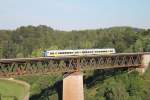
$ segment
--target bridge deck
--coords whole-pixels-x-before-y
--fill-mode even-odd
[[[96,55],[78,56],[70,56],[52,57],[46,57],[28,58],[23,58],[5,59],[0,59],[0,77],[5,77],[22,75],[33,74],[43,74],[57,72],[67,72],[79,70],[86,70],[97,69],[116,68],[124,68],[122,67],[131,68],[143,68],[143,60],[145,55],[149,57],[150,53],[114,53],[116,54],[102,55]],[[145,59],[147,59],[146,56]]]
[[[106,57],[113,56],[128,56],[137,55],[150,54],[149,52],[145,53],[117,53],[113,54],[101,55],[94,55],[80,56],[65,56],[51,57],[43,57],[29,58],[18,58],[4,59],[0,59],[0,63],[10,63],[14,62],[18,63],[16,62],[20,63],[19,62],[34,61],[41,61],[55,59],[65,59],[78,58],[82,58],[87,57],[85,58],[91,57],[89,58],[94,57],[101,57],[108,56]]]

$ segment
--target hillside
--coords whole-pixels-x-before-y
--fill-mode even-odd
[[[150,52],[150,29],[141,29],[129,27],[115,27],[103,29],[87,30],[77,31],[75,30],[67,32],[65,31],[55,30],[49,27],[42,25],[36,26],[38,27],[33,26],[21,27],[14,30],[0,30],[0,58],[5,58],[28,57],[35,57],[42,56],[42,52],[45,50],[60,49],[70,49],[93,48],[115,48],[117,52]],[[150,79],[149,77],[150,73],[149,69],[144,76],[140,76],[135,72],[129,74],[124,70],[114,70],[112,69],[104,71],[102,70],[84,72],[84,82],[85,100],[149,100],[150,87],[149,82],[150,84]],[[16,78],[28,82],[31,86],[31,95],[30,100],[61,100],[62,90],[62,78],[63,78],[61,74],[55,74],[54,75],[36,76],[32,75],[32,76],[19,77]]]
[[[150,98],[149,94],[150,92],[150,65],[149,68],[144,75],[140,75],[136,72],[128,73],[127,70],[123,69],[124,70],[118,69],[110,69],[104,70],[88,71],[84,72],[84,88],[85,100],[149,100]],[[44,76],[31,76],[21,77],[18,79],[23,80],[29,82],[31,85],[31,95],[30,100],[62,100],[62,79],[61,75],[48,75]]]
[[[55,30],[49,27],[42,25],[36,27],[34,26],[21,27],[15,30],[0,30],[0,58],[8,58],[25,57],[29,57],[42,56],[42,52],[45,50],[58,49],[72,49],[93,48],[115,48],[117,52],[137,52],[150,51],[150,30],[139,29],[130,27],[115,27],[104,29],[87,30],[77,31],[72,31],[66,32],[68,31],[63,31]]]
[[[29,87],[26,83],[15,80],[4,79],[0,79],[0,100],[23,100],[23,98],[27,95],[29,91]]]
[[[150,89],[150,77],[149,79],[150,71],[150,67],[145,74],[143,76],[139,76],[137,72],[128,73],[126,72],[117,73],[110,76],[105,76],[106,78],[102,80],[100,79],[94,80],[94,84],[90,85],[90,87],[86,85],[87,86],[85,90],[85,100],[150,100],[150,95],[149,97]]]

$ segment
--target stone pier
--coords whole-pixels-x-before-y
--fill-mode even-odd
[[[142,57],[142,64],[141,68],[137,68],[137,71],[142,74],[145,73],[145,72],[147,69],[150,63],[150,53],[145,53]]]
[[[72,73],[64,77],[63,82],[63,100],[84,100],[84,96],[83,85],[83,74],[80,72],[76,72]]]

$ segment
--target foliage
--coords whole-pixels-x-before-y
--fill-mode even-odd
[[[28,82],[31,86],[31,94],[30,92],[31,96],[34,95],[41,93],[43,89],[47,88],[54,85],[56,81],[63,79],[62,78],[62,76],[57,74],[53,75],[53,74],[49,75],[41,75],[43,76],[35,75],[36,76],[32,75],[30,76],[18,77],[17,79]]]
[[[17,28],[16,30],[0,30],[0,58],[5,58],[28,57],[36,57],[43,56],[43,50],[66,49],[71,49],[94,48],[115,48],[117,52],[150,52],[150,29],[146,30],[144,29],[140,29],[129,27],[115,27],[103,29],[88,30],[76,31],[65,31],[55,30],[50,27],[43,25],[37,26],[29,26]],[[129,73],[113,74],[109,76],[105,73],[98,74],[100,73],[97,71],[86,72],[85,77],[85,99],[88,100],[150,100],[150,95],[149,97],[150,91],[150,73],[148,69],[144,76],[140,76],[136,73]],[[60,99],[59,91],[61,82],[62,76],[55,74],[57,75],[36,76],[32,76],[34,75],[24,77],[20,77],[17,79],[23,80],[31,84],[31,100],[55,100]]]
[[[150,98],[149,94],[150,92],[150,77],[149,79],[150,71],[150,66],[146,73],[142,76],[138,76],[140,75],[136,72],[129,73],[125,72],[122,72],[122,74],[113,75],[113,76],[105,78],[104,80],[97,80],[94,82],[98,83],[89,88],[85,89],[85,94],[86,100],[149,100]],[[99,75],[98,77],[100,77]]]
[[[38,27],[33,26],[21,27],[15,30],[0,30],[0,57],[3,58],[25,57],[32,57],[43,56],[43,54],[42,54],[44,50],[63,49],[67,49],[96,48],[115,48],[117,52],[133,52],[150,51],[150,30],[146,30],[133,28],[129,27],[115,27],[104,29],[87,30],[77,31],[70,31],[68,32],[64,31],[54,30],[50,27],[49,27],[42,25],[36,26]]]

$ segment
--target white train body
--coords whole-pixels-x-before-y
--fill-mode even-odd
[[[102,55],[116,53],[115,49],[113,48],[108,48],[106,49],[84,49],[70,50],[48,50],[44,52],[44,56],[46,57],[50,57],[63,56],[78,56],[93,55]]]

